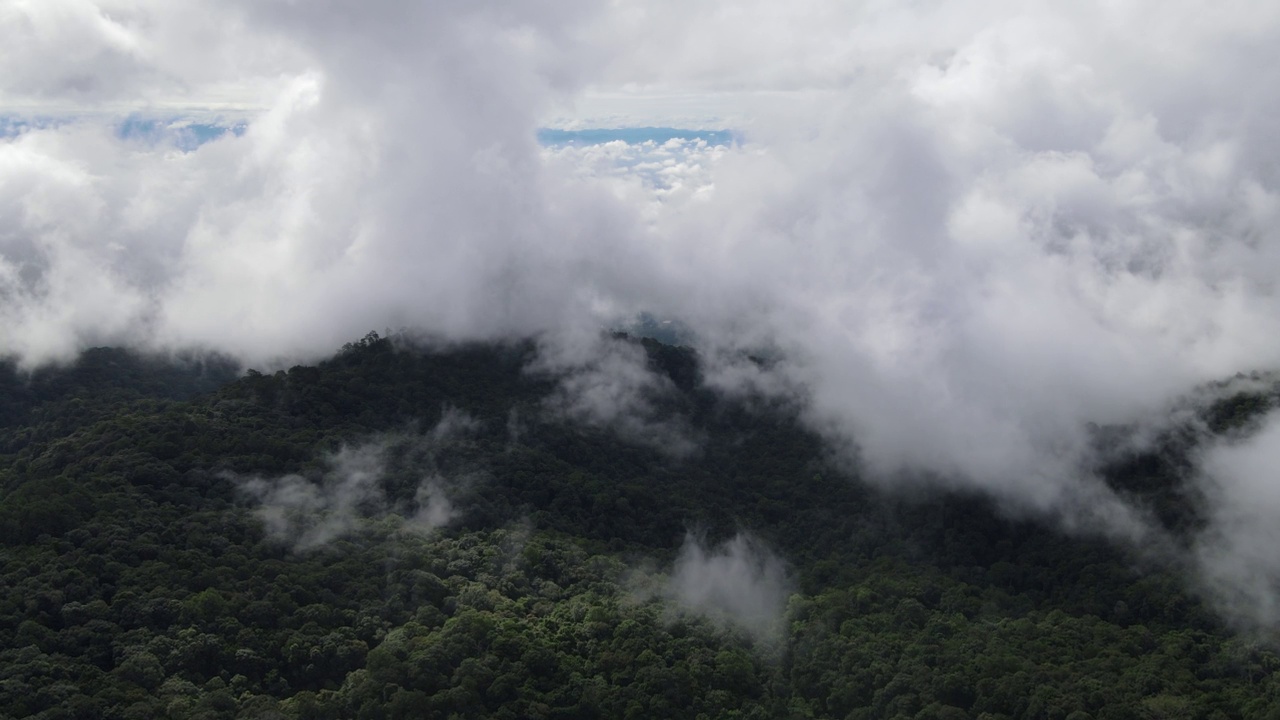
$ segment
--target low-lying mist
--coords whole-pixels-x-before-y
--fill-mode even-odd
[[[360,530],[362,522],[396,516],[401,531],[428,532],[446,526],[459,515],[451,497],[465,491],[473,479],[470,475],[455,477],[443,474],[434,458],[448,443],[466,435],[475,427],[475,421],[462,412],[450,408],[430,431],[423,433],[409,432],[377,436],[344,447],[321,458],[322,470],[311,477],[294,474],[279,477],[229,476],[249,501],[270,537],[299,551],[312,550]]]
[[[687,536],[673,567],[667,593],[679,606],[712,619],[737,625],[766,640],[777,636],[779,623],[783,621],[787,599],[792,589],[784,562],[756,538],[740,533],[724,543],[710,547],[702,540],[691,534]]]

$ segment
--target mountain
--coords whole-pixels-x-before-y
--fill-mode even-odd
[[[264,375],[220,359],[158,359],[115,349],[92,349],[71,365],[28,373],[0,364],[0,717],[79,718],[757,717],[890,718],[1280,718],[1280,657],[1258,637],[1233,632],[1188,589],[1178,569],[1096,538],[1069,536],[1034,517],[1011,518],[984,497],[944,491],[885,491],[834,460],[786,403],[723,396],[702,385],[696,353],[654,341],[618,337],[620,351],[639,355],[660,380],[638,387],[638,403],[608,416],[585,412],[594,379],[539,366],[533,342],[427,348],[372,334],[318,364]],[[1148,452],[1116,456],[1102,472],[1112,485],[1152,508],[1174,537],[1197,522],[1197,498],[1178,479],[1196,435],[1175,427]],[[1275,398],[1253,391],[1226,395],[1205,412],[1214,433],[1249,424]]]

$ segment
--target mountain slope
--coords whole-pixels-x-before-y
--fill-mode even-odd
[[[1099,541],[1065,537],[1034,520],[1010,521],[980,496],[886,494],[831,466],[820,443],[785,407],[721,397],[699,386],[695,355],[651,341],[630,344],[665,381],[648,388],[642,426],[585,422],[563,409],[564,374],[530,370],[532,344],[422,350],[371,334],[320,365],[267,375],[252,371],[201,396],[225,370],[186,364],[157,369],[121,351],[98,350],[75,366],[26,381],[14,372],[5,377],[0,474],[0,539],[4,541],[0,614],[0,713],[13,717],[874,717],[1023,718],[1272,717],[1280,702],[1280,662],[1272,651],[1226,630],[1175,576]],[[1112,481],[1140,494],[1165,461],[1163,454],[1111,472]],[[746,617],[735,597],[782,598],[777,617]],[[694,449],[671,453],[671,431],[696,440]]]

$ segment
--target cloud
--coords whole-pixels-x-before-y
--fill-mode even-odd
[[[729,144],[712,144],[702,139],[673,138],[664,142],[648,141],[638,142],[614,141],[581,145],[568,144],[549,147],[542,152],[547,163],[568,175],[613,185],[615,194],[624,198],[632,198],[637,204],[654,205],[646,208],[645,214],[653,218],[662,212],[661,205],[685,203],[708,197],[714,190],[713,169],[718,160],[731,150]]]
[[[69,113],[74,115],[162,108],[200,109],[212,112],[242,112],[261,108],[278,88],[282,78],[302,60],[293,44],[281,42],[245,15],[234,3],[193,3],[181,8],[162,3],[130,0],[57,0],[53,2],[17,1],[0,8],[0,22],[8,29],[5,46],[0,49],[0,70],[6,78],[0,99],[9,111],[26,109],[44,114]]]
[[[468,481],[468,477],[447,477],[439,471],[436,459],[441,450],[464,438],[476,428],[476,421],[460,411],[447,408],[439,422],[425,434],[390,435],[373,438],[363,443],[346,446],[323,459],[324,470],[316,477],[290,475],[274,478],[232,476],[244,494],[256,504],[254,510],[270,536],[301,551],[310,550],[357,531],[366,520],[398,515],[405,530],[425,533],[448,525],[461,514],[451,499]],[[412,500],[402,497],[405,484],[412,488]]]
[[[558,378],[556,387],[543,402],[543,408],[549,417],[609,429],[625,440],[650,447],[674,458],[685,457],[697,450],[698,436],[681,413],[671,408],[679,395],[673,381],[648,368],[648,359],[643,347],[630,341],[609,339],[594,333],[584,338],[585,344],[565,345],[562,340],[544,348],[529,368],[529,372]]]
[[[1253,626],[1274,628],[1280,625],[1280,559],[1275,551],[1280,544],[1280,484],[1276,469],[1280,460],[1280,417],[1273,413],[1257,433],[1246,439],[1223,443],[1208,450],[1200,464],[1208,480],[1209,526],[1196,540],[1196,557],[1204,582],[1205,592],[1236,619]]]
[[[5,305],[0,344],[32,363],[63,357],[76,347],[109,340],[176,346],[213,346],[260,359],[313,357],[373,327],[407,326],[466,339],[496,338],[556,326],[565,318],[599,314],[599,282],[619,288],[626,273],[610,268],[631,254],[606,192],[563,185],[545,172],[533,134],[537,115],[576,75],[573,39],[562,37],[561,20],[577,11],[571,3],[458,6],[373,3],[355,11],[339,3],[314,3],[303,9],[278,3],[233,7],[221,21],[253,28],[221,39],[195,58],[211,62],[263,36],[289,61],[276,95],[240,136],[223,137],[184,154],[165,146],[123,140],[92,120],[29,131],[5,141],[1,181],[7,211],[0,231]],[[182,75],[187,64],[155,56],[151,64]],[[278,68],[265,60],[246,71],[251,80]],[[144,20],[165,13],[145,3],[136,8]],[[36,72],[40,57],[23,62]]]
[[[739,626],[762,638],[768,638],[778,631],[777,624],[782,618],[792,586],[787,576],[785,563],[757,539],[741,533],[721,545],[709,548],[697,537],[688,534],[673,567],[666,589],[667,594],[685,609],[721,621]]]
[[[1280,364],[1280,149],[1272,135],[1280,101],[1280,7],[1239,1],[1207,15],[1198,3],[1017,3],[993,0],[939,4],[585,2],[365,3],[166,3],[62,1],[5,6],[12,39],[0,52],[6,106],[76,110],[76,122],[31,125],[0,141],[0,351],[36,365],[98,343],[220,348],[255,364],[317,357],[374,328],[405,327],[456,340],[538,336],[548,358],[574,357],[564,412],[605,423],[627,418],[627,403],[656,386],[628,358],[582,339],[640,311],[683,320],[709,358],[728,359],[767,349],[769,370],[717,361],[707,381],[784,395],[874,480],[945,482],[983,490],[1008,504],[1123,537],[1141,535],[1142,519],[1095,478],[1088,423],[1123,425],[1154,417],[1198,383]],[[561,151],[538,148],[534,132],[545,117],[571,118],[578,99],[612,94],[634,98],[710,98],[732,108],[749,143],[733,148],[604,146]],[[259,109],[245,128],[183,152],[176,145],[118,137],[101,113],[196,105]],[[1213,475],[1226,488],[1248,466],[1229,461]],[[1246,567],[1268,567],[1243,544],[1226,542]]]

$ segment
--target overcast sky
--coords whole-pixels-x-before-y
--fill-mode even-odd
[[[217,348],[259,365],[317,358],[372,329],[407,327],[454,339],[542,334],[564,363],[591,364],[593,332],[643,310],[686,321],[717,365],[709,380],[720,385],[799,394],[812,424],[888,483],[923,476],[971,487],[1120,536],[1143,538],[1143,520],[1089,477],[1085,425],[1154,419],[1199,382],[1280,366],[1279,202],[1280,4],[1257,2],[858,2],[477,0],[424,2],[71,0],[0,0],[0,111],[14,128],[0,143],[0,350],[30,365],[68,357],[89,344]],[[647,126],[735,129],[746,142],[730,148],[678,141],[666,146],[539,147],[538,127]],[[1266,444],[1209,461],[1224,519],[1243,497],[1270,521],[1280,491],[1257,454],[1280,453]],[[120,136],[127,115],[247,125],[191,150],[175,140]],[[1205,539],[1203,563],[1241,556],[1245,574],[1262,568],[1244,539]],[[768,377],[732,361],[738,348],[775,348],[786,360]],[[1259,592],[1273,594],[1279,569],[1270,564]]]

